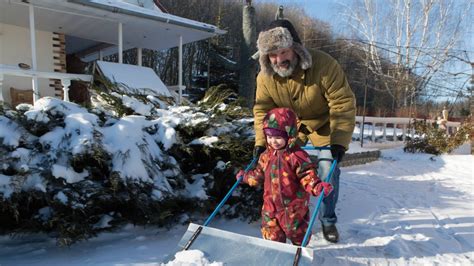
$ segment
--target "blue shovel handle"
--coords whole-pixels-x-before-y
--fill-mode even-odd
[[[330,150],[331,148],[327,146],[303,146],[302,149],[305,150]]]
[[[316,217],[319,211],[320,206],[324,197],[324,190],[323,190],[318,199],[318,201],[314,212],[313,213],[311,218],[306,232],[303,240],[301,246],[304,247],[306,246],[310,235],[311,235],[312,228],[316,219]],[[335,168],[337,164],[337,160],[333,159],[330,170],[325,180],[327,180],[324,182],[330,182],[331,179]]]
[[[203,228],[203,226],[207,226],[215,216],[218,212],[219,210],[224,204],[231,195],[238,185],[243,179],[243,175],[238,178],[238,179],[234,184],[232,187],[213,212],[207,219],[204,223],[203,225],[199,226],[197,230],[196,230],[188,241],[183,248],[183,250],[188,250],[189,248],[195,240],[199,235]],[[257,161],[258,157],[254,157],[252,161],[247,166],[244,172],[248,172],[252,167],[256,161]]]
[[[213,212],[207,219],[204,223],[203,225],[206,226],[208,225],[218,212],[219,210],[225,203],[239,184],[243,179],[243,175],[241,175],[231,188],[226,195],[221,201],[214,211]],[[252,167],[257,160],[259,158],[255,157],[254,157],[252,161],[247,166],[245,170],[245,172],[248,172]]]

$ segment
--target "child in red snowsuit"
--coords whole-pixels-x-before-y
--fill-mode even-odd
[[[244,176],[243,181],[251,186],[264,185],[261,232],[264,239],[282,242],[289,238],[294,245],[301,245],[308,226],[309,214],[308,205],[310,194],[317,196],[324,190],[325,197],[333,190],[330,183],[322,182],[317,175],[315,166],[311,161],[308,154],[294,142],[297,135],[297,118],[294,112],[287,108],[275,108],[268,112],[264,119],[263,126],[267,144],[266,150],[261,154],[255,169],[251,170],[246,173],[242,170],[238,172],[237,177]]]

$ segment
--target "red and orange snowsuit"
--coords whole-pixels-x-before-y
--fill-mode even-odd
[[[270,111],[264,119],[264,128],[274,128],[286,131],[290,139],[284,149],[276,150],[267,145],[266,151],[262,153],[255,169],[251,170],[244,174],[243,181],[251,186],[264,185],[264,191],[262,213],[262,227],[261,229],[263,238],[275,241],[286,242],[287,237],[296,245],[300,245],[303,239],[308,226],[309,214],[309,210],[308,205],[310,194],[319,194],[316,186],[321,182],[317,174],[315,165],[311,161],[308,154],[293,142],[297,133],[296,131],[297,119],[293,111],[287,108],[277,108]]]

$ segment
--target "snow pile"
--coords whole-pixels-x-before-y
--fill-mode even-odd
[[[163,266],[221,266],[225,265],[221,262],[212,262],[212,263],[207,259],[202,251],[198,250],[184,250],[186,251],[181,251],[176,253],[175,255],[175,259],[165,264],[160,264]]]

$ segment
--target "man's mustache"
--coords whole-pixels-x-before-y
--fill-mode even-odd
[[[290,60],[286,60],[276,65],[279,67],[285,67],[287,68],[290,64]]]

